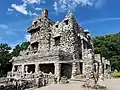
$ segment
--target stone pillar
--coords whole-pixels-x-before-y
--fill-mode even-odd
[[[15,69],[14,64],[12,67],[12,73],[13,73]]]
[[[22,72],[21,70],[22,73],[23,78],[24,76],[24,64],[22,64]]]
[[[99,65],[97,61],[96,66],[96,73],[99,73]]]
[[[81,39],[81,43],[82,55],[82,59],[84,59],[84,56],[83,58],[84,54],[84,44],[83,39]],[[83,38],[82,36],[81,38]]]
[[[87,81],[90,81],[88,80],[92,79],[93,73],[93,53],[92,49],[88,49],[86,53],[85,64],[85,76]]]
[[[104,64],[104,77],[105,79],[107,74],[106,63],[104,63]]]
[[[57,82],[59,82],[61,74],[60,75],[61,71],[61,64],[60,63],[56,63],[54,64],[55,68],[55,77],[57,78]]]
[[[14,74],[15,67],[13,64],[12,69],[12,76],[14,75],[13,72]]]
[[[39,71],[40,68],[38,63],[36,64],[35,65],[35,72],[36,74],[39,73],[40,69]]]
[[[99,79],[102,80],[103,80],[104,76],[103,78],[103,66],[101,62],[99,64]]]
[[[83,62],[82,70],[83,74],[84,76],[85,74],[85,62]]]
[[[71,79],[75,79],[75,78],[77,71],[77,66],[75,62],[73,62],[72,65],[72,72]]]
[[[108,69],[108,78],[111,79],[111,66],[109,64]]]

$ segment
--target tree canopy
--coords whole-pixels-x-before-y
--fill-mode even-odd
[[[94,45],[95,49],[95,53],[98,54],[99,53],[104,57],[109,60],[110,60],[112,68],[112,70],[116,69],[116,70],[120,71],[120,33],[115,33],[117,34],[110,34],[102,36],[96,36],[93,40]]]
[[[7,72],[7,70],[8,72],[10,68],[8,68],[12,65],[10,65],[9,61],[11,58],[11,53],[10,55],[9,50],[11,50],[11,47],[7,45],[9,44],[2,44],[1,42],[0,47],[0,77],[3,76],[5,76]]]
[[[10,71],[12,67],[12,64],[8,61],[11,60],[13,56],[18,56],[20,52],[20,51],[25,50],[26,50],[29,44],[29,42],[23,42],[23,43],[19,45],[19,44],[15,46],[15,47],[10,54],[11,47],[9,46],[7,45],[9,44],[2,44],[1,42],[0,47],[0,77],[6,76],[8,71]]]
[[[13,48],[12,56],[18,56],[20,52],[21,51],[26,50],[29,45],[29,42],[24,42],[21,44],[16,45],[14,49]]]

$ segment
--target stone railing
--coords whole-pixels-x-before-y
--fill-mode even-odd
[[[22,73],[15,72],[11,73],[13,72],[8,72],[7,74],[7,78],[11,78],[20,79],[22,77]]]
[[[35,74],[33,73],[24,73],[24,78],[27,79],[31,79],[35,77]]]
[[[16,80],[14,81],[21,85],[21,88],[24,88],[22,87],[26,88],[41,87],[51,84],[56,83],[58,82],[55,80],[57,80],[52,73],[46,74],[48,73],[44,73],[42,72],[37,74],[33,73],[24,73],[24,77],[18,78],[18,77],[22,76],[20,74],[15,72],[12,74],[10,73],[12,72],[8,72],[8,77],[12,77],[7,79],[12,80],[10,79]],[[20,82],[22,83],[19,83]]]
[[[44,73],[43,76],[45,79],[46,80],[46,84],[51,84],[56,83],[55,78],[53,74],[48,74]]]
[[[14,76],[20,78],[21,78],[22,74],[23,73],[14,72],[13,74],[13,78]]]
[[[60,50],[58,49],[53,49],[48,52],[43,51],[39,52],[39,50],[37,53],[37,50],[35,54],[34,52],[33,54],[33,51],[35,52],[34,50],[32,51],[29,51],[27,52],[30,54],[22,56],[14,57],[13,60],[15,60],[15,61],[24,59],[28,60],[33,59],[37,59],[45,57],[54,56],[59,56],[60,54]]]

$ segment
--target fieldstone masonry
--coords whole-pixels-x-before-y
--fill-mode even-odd
[[[51,73],[56,78],[57,82],[60,82],[62,76],[63,77],[70,78],[74,79],[76,75],[86,75],[91,73],[94,68],[93,63],[97,63],[95,67],[96,68],[100,67],[99,68],[99,72],[101,76],[101,78],[106,77],[107,77],[108,69],[110,73],[110,62],[101,57],[99,54],[94,54],[93,51],[93,46],[92,39],[89,32],[81,27],[76,21],[75,18],[72,13],[69,14],[65,16],[65,20],[64,18],[61,22],[55,22],[48,18],[48,10],[44,9],[41,13],[41,16],[34,20],[33,20],[32,24],[33,25],[28,28],[27,32],[31,34],[30,43],[29,47],[25,51],[21,51],[19,56],[17,57],[13,57],[11,61],[12,61],[13,65],[11,77],[9,74],[8,76],[12,78],[29,78],[32,74],[34,79],[35,78],[39,77],[41,71],[46,78],[51,76]],[[38,84],[40,79],[36,79],[36,83]],[[69,75],[66,74],[70,73],[69,74]],[[36,76],[33,75],[38,75]]]

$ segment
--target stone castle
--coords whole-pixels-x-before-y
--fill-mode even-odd
[[[84,75],[94,69],[95,72],[99,72],[101,76],[101,77],[105,77],[110,71],[110,62],[103,57],[100,56],[100,54],[94,54],[93,50],[94,50],[92,39],[89,32],[83,28],[76,22],[75,18],[71,13],[65,16],[65,18],[60,22],[55,22],[48,18],[48,10],[45,9],[41,11],[41,16],[32,22],[32,25],[28,28],[27,32],[31,34],[30,43],[29,47],[25,51],[21,51],[19,56],[17,57],[13,57],[11,61],[13,65],[11,73],[13,73],[8,77],[15,78],[28,78],[32,75],[31,74],[35,75],[40,73],[38,72],[42,72],[46,74],[50,74],[54,75],[57,79],[58,83],[60,81],[61,77],[65,76],[69,79],[73,79],[78,75]]]

